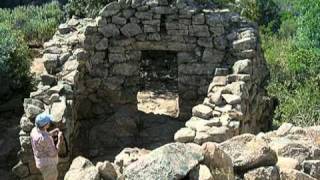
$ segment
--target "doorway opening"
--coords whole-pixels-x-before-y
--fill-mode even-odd
[[[147,113],[151,113],[159,115],[164,115],[176,118],[179,117],[179,105],[178,82],[178,72],[177,53],[173,51],[142,51],[141,61],[140,68],[140,89],[137,95],[138,110]]]

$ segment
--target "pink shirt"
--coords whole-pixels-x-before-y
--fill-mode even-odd
[[[32,150],[33,148],[34,158],[36,163],[36,167],[38,168],[42,168],[48,166],[57,165],[58,163],[58,152],[55,146],[53,139],[48,132],[39,130],[37,127],[34,127],[31,132],[30,137],[31,135]]]

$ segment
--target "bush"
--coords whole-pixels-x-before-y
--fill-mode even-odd
[[[269,27],[273,32],[277,31],[280,26],[281,20],[280,22],[279,8],[276,3],[275,4],[273,0],[237,0],[235,4],[234,10],[238,12],[243,16],[253,21],[258,23],[258,25],[263,26],[271,26]]]
[[[69,2],[65,5],[64,9],[65,9],[69,17],[71,17],[74,15],[81,18],[86,17],[94,17],[98,15],[100,10],[106,5],[110,2],[114,1],[112,0],[69,0]]]
[[[31,63],[30,58],[28,47],[21,34],[2,23],[0,23],[0,73],[1,79],[9,79],[10,81],[9,86],[13,89],[18,89],[28,85],[29,81],[30,73],[29,75],[30,63]],[[4,83],[0,85],[5,86]]]
[[[0,9],[0,23],[4,23],[9,27],[16,30],[20,31],[24,37],[26,41],[32,44],[41,44],[45,41],[49,40],[51,38],[63,17],[63,13],[58,2],[54,1],[54,2],[40,6],[23,6],[12,9]]]

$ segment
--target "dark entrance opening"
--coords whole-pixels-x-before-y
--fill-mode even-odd
[[[179,117],[179,106],[178,83],[178,69],[177,56],[176,52],[172,51],[142,51],[142,55],[140,67],[140,90],[137,96],[138,106],[138,110],[146,113],[150,113],[162,115],[166,115],[172,117]]]

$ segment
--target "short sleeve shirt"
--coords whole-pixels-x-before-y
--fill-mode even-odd
[[[58,162],[58,152],[54,143],[53,139],[48,132],[39,130],[37,127],[34,127],[31,132],[31,139],[32,147],[36,164],[37,168],[41,168],[54,165],[56,166]]]

